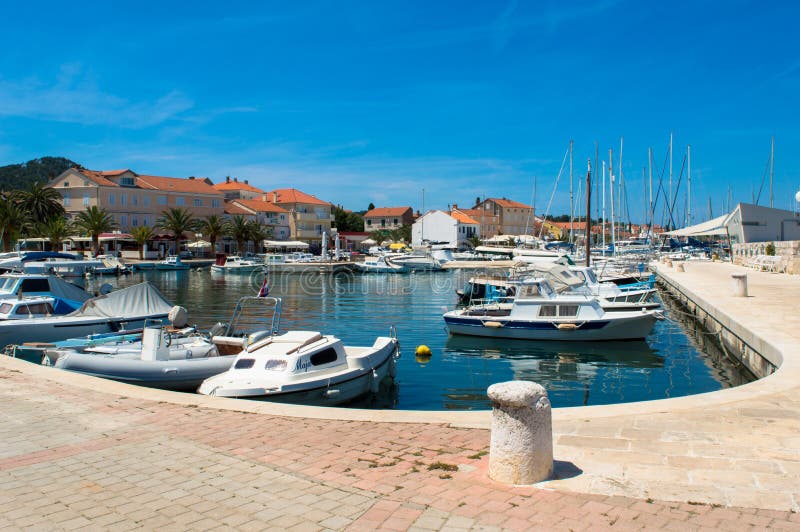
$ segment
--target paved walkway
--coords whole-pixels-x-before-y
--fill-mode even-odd
[[[800,469],[800,405],[798,401],[798,317],[789,312],[800,295],[800,279],[768,274],[750,275],[751,299],[728,298],[730,265],[693,263],[686,273],[666,273],[736,317],[742,318],[786,357],[778,373],[768,378],[736,389],[674,400],[554,411],[557,471],[562,478],[533,487],[507,487],[487,480],[488,414],[480,413],[371,412],[306,408],[157,392],[40,367],[0,356],[0,529],[139,528],[222,529],[481,530],[682,528],[687,529],[799,529],[798,496]]]

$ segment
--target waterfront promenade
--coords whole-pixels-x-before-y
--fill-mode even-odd
[[[531,487],[507,487],[486,479],[489,415],[484,412],[379,412],[307,408],[158,392],[61,372],[0,356],[0,439],[0,528],[72,528],[275,529],[428,530],[665,528],[730,530],[776,528],[800,530],[799,500],[800,454],[800,352],[797,348],[800,325],[795,303],[800,297],[800,278],[750,271],[750,298],[730,298],[730,273],[743,270],[726,264],[691,263],[686,272],[664,271],[663,275],[710,302],[767,341],[785,358],[778,373],[737,389],[683,398],[634,404],[562,409],[554,411],[555,455],[559,479]]]

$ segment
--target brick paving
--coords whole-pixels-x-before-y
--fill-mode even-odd
[[[384,423],[296,418],[222,410],[126,397],[41,379],[3,360],[0,371],[0,530],[146,529],[183,530],[561,530],[645,529],[720,530],[777,529],[800,530],[800,513],[561,492],[533,487],[510,487],[491,482],[487,477],[488,430],[419,423]]]

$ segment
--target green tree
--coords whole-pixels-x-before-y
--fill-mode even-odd
[[[50,239],[49,240],[52,251],[59,251],[62,245],[71,235],[74,230],[71,224],[63,217],[52,217],[45,223],[39,225],[38,232],[42,237]]]
[[[204,238],[205,238],[210,242],[212,254],[216,251],[216,243],[220,236],[225,235],[225,221],[217,215],[213,214],[198,222],[198,231],[202,233]]]
[[[34,182],[30,189],[26,191],[19,191],[15,194],[22,209],[28,212],[37,223],[48,223],[51,219],[64,216],[65,212],[62,202],[63,200],[61,195],[56,189],[48,187],[38,182]]]
[[[156,221],[156,225],[165,230],[172,232],[175,244],[174,251],[177,255],[180,250],[180,241],[183,237],[183,234],[188,231],[194,231],[196,227],[196,221],[191,212],[185,208],[172,208],[163,211],[161,217]]]
[[[2,242],[2,247],[4,251],[11,251],[14,247],[17,241],[31,226],[30,216],[19,204],[16,198],[11,195],[0,195],[0,239]]]
[[[375,207],[374,203],[370,202],[367,209],[369,211],[375,209]]]
[[[256,245],[256,251],[260,252],[263,245],[263,241],[271,237],[272,231],[270,227],[261,224],[255,220],[248,221],[249,240],[252,240]]]
[[[117,227],[112,215],[104,209],[100,209],[96,206],[91,206],[86,210],[78,213],[75,218],[74,222],[74,226],[92,238],[92,251],[96,253],[99,248],[99,235],[105,232],[109,232],[113,230]]]
[[[382,242],[390,238],[390,233],[386,230],[381,229],[370,232],[370,239],[376,242],[377,245],[381,245]]]
[[[334,216],[334,222],[338,231],[349,231],[360,232],[364,230],[364,221],[362,216],[356,213],[346,211],[339,206],[332,207],[332,212]]]
[[[236,215],[229,219],[227,223],[226,234],[234,239],[237,243],[237,253],[243,254],[245,242],[249,240],[252,232],[252,228],[249,222],[241,215]]]
[[[467,242],[474,248],[476,248],[482,244],[481,239],[477,236],[472,236],[467,239]]]
[[[130,233],[138,247],[140,261],[144,259],[143,252],[144,245],[156,235],[152,227],[145,225],[144,225],[133,228]]]

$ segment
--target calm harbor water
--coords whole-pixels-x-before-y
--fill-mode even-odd
[[[695,329],[678,310],[667,307],[667,320],[659,321],[646,341],[577,343],[535,342],[448,336],[441,315],[456,304],[455,290],[477,272],[464,270],[410,275],[310,274],[270,274],[271,296],[283,298],[282,331],[293,329],[316,330],[341,337],[346,345],[371,345],[377,335],[387,335],[391,325],[396,326],[402,353],[398,366],[397,387],[369,406],[421,410],[454,410],[491,408],[485,392],[490,384],[513,379],[533,380],[545,386],[555,407],[607,404],[673,397],[712,391],[735,385],[747,380],[726,363],[706,334]],[[148,279],[172,301],[189,309],[191,323],[204,329],[219,321],[227,321],[239,296],[257,294],[262,277],[215,275],[207,269],[166,272],[150,271],[117,278],[101,277],[87,280],[88,288],[96,290],[105,282],[120,288]],[[419,344],[429,345],[433,355],[427,360],[416,359],[414,351]]]

